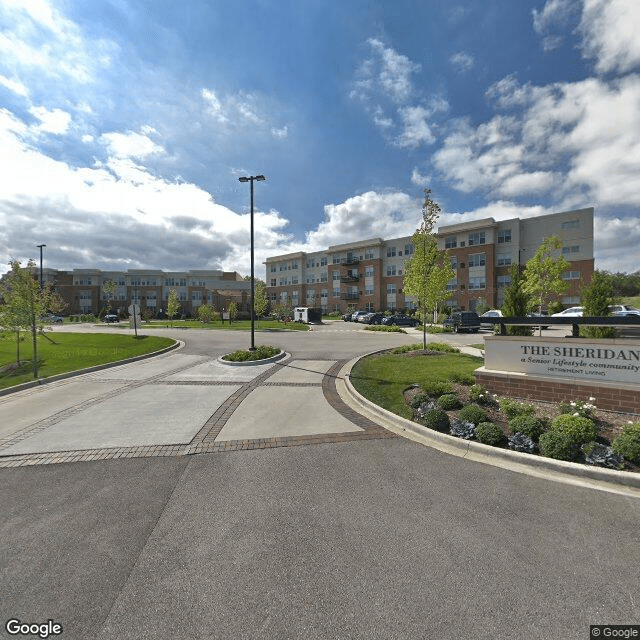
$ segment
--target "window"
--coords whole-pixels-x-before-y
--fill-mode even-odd
[[[405,245],[404,254],[407,255],[413,255],[414,251],[414,245],[412,244],[407,244]]]
[[[485,245],[485,232],[478,232],[470,233],[468,237],[468,246],[477,245]]]
[[[365,267],[365,276],[368,277],[372,277],[374,274],[374,270],[373,266],[369,266]]]
[[[327,282],[328,278],[328,277],[326,272],[324,272],[320,274],[320,282]]]
[[[457,287],[457,278],[454,278],[447,283],[447,291],[454,291]]]
[[[405,300],[405,307],[408,309],[416,309],[417,307],[417,305],[415,301],[413,300]]]
[[[374,259],[374,253],[373,249],[366,249],[365,252],[365,260]]]
[[[396,309],[396,302],[394,301],[388,301],[387,306],[390,311],[395,311]]]
[[[339,298],[340,296],[340,288],[338,287],[334,287],[332,293],[333,297],[335,298]]]
[[[275,287],[276,285],[276,280],[277,279],[273,278],[271,279],[270,280],[270,286]]]
[[[395,276],[396,274],[396,265],[388,265],[387,268],[386,275],[389,276]]]
[[[340,280],[340,272],[338,271],[333,271],[332,273],[332,277],[333,281],[337,281]]]
[[[299,279],[298,276],[292,276],[291,279],[291,284],[297,284],[299,283]]]
[[[456,256],[451,256],[450,259],[451,266],[453,269],[457,269],[458,265],[458,260]]]
[[[481,253],[479,254],[470,254],[469,259],[468,266],[473,267],[484,266],[486,262],[486,253]]]
[[[579,280],[580,278],[580,273],[579,271],[571,270],[573,271],[568,271],[564,273],[563,272],[562,279],[565,280]]]
[[[445,238],[445,248],[449,249],[450,248],[456,248],[457,246],[457,237],[455,236],[449,236]]]
[[[320,266],[326,266],[328,261],[327,257],[322,257],[320,261]]]
[[[292,293],[292,299],[297,302],[297,301],[299,298],[299,292],[298,290],[294,290]]]
[[[387,294],[395,294],[397,289],[395,284],[391,283],[388,283],[390,284],[387,284]]]
[[[579,253],[580,249],[579,245],[573,245],[571,246],[566,246],[562,248],[562,254]]]
[[[498,244],[505,243],[510,243],[511,241],[511,229],[504,229],[497,232],[497,240]]]
[[[321,298],[328,298],[328,290],[326,289],[322,289],[321,294]]]
[[[333,254],[332,257],[332,263],[335,264],[340,264],[341,261],[339,256],[337,254]]]
[[[395,257],[396,255],[396,248],[395,246],[393,247],[387,247],[387,257]]]
[[[577,220],[572,220],[563,222],[561,225],[561,229],[579,228],[580,224],[579,219],[575,219]]]
[[[192,292],[192,301],[200,301],[201,299],[201,292],[197,291],[193,291],[195,292]],[[149,299],[149,296],[147,296],[147,299]]]
[[[500,266],[504,266],[511,265],[512,263],[512,256],[509,252],[504,254],[498,254],[497,257],[497,265]]]
[[[365,295],[373,295],[374,291],[374,287],[371,285],[365,285],[365,291],[364,289]]]
[[[474,277],[469,279],[469,290],[480,289],[486,289],[486,277]]]
[[[509,275],[500,275],[497,277],[497,281],[498,287],[506,287],[511,285],[511,276]]]

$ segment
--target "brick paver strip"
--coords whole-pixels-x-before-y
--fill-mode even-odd
[[[275,363],[274,367],[256,377],[226,399],[188,444],[157,445],[98,449],[5,456],[0,455],[0,468],[108,459],[188,455],[281,447],[305,446],[326,443],[338,443],[359,440],[395,438],[400,437],[354,411],[344,403],[337,392],[336,385],[337,374],[347,361],[341,360],[332,365],[324,375],[321,383],[300,383],[268,382],[268,378],[286,364]],[[238,406],[252,391],[260,386],[285,387],[322,387],[324,397],[335,410],[362,430],[343,433],[332,433],[298,436],[281,436],[247,440],[215,441],[221,430]],[[16,440],[22,440],[81,410],[77,405],[22,430]],[[180,368],[143,381],[137,381],[123,385],[128,389],[149,384],[162,384],[181,385],[185,384],[230,385],[238,382],[198,382],[168,381],[160,379],[189,367]],[[92,400],[90,404],[104,401],[122,391],[122,387]],[[0,443],[7,444],[17,436],[15,434]]]

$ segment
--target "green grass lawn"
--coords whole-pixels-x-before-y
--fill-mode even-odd
[[[244,330],[249,331],[251,327],[251,320],[237,320],[230,323],[228,321],[222,322],[218,320],[206,323],[196,320],[174,320],[172,323],[167,320],[153,320],[149,322],[143,322],[142,327],[160,328],[173,326],[175,328],[222,329],[229,330]],[[302,323],[292,322],[285,323],[274,320],[255,320],[254,325],[255,331],[266,330],[286,330],[309,331],[308,325]],[[121,326],[129,326],[128,320],[126,323],[121,323]]]
[[[385,354],[366,357],[358,362],[352,371],[350,379],[355,389],[364,397],[390,411],[405,418],[411,419],[411,410],[404,401],[404,391],[413,384],[427,386],[432,382],[449,382],[457,377],[469,375],[484,363],[482,358],[461,354],[444,353],[443,355],[431,356],[414,355],[408,354]]]
[[[39,376],[41,378],[120,360],[156,351],[173,344],[174,339],[159,337],[104,334],[66,333],[47,333],[48,339],[39,334],[37,344],[38,356],[41,361]],[[33,365],[26,365],[17,371],[7,370],[7,366],[13,365],[16,361],[16,336],[11,333],[0,334],[0,389],[33,380]],[[20,361],[32,360],[31,334],[22,333],[20,345]]]

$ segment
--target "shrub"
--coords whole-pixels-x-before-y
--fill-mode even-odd
[[[468,391],[469,399],[473,402],[480,404],[489,404],[492,400],[491,396],[484,386],[475,384],[470,387]]]
[[[451,383],[435,380],[431,380],[422,384],[423,391],[429,395],[433,397],[438,397],[446,394],[450,394],[454,392],[454,388]]]
[[[414,343],[412,344],[404,345],[395,348],[391,350],[391,353],[396,354],[400,354],[423,349],[423,345],[420,343]]]
[[[406,331],[400,327],[396,326],[380,325],[368,325],[363,328],[368,331],[387,332],[406,333]]]
[[[481,422],[475,429],[476,438],[481,442],[493,446],[501,446],[506,439],[501,427],[491,422]]]
[[[513,418],[509,421],[509,429],[514,434],[518,432],[525,434],[534,441],[537,442],[542,433],[545,431],[545,425],[544,421],[531,415],[520,415]]]
[[[461,407],[462,404],[456,394],[444,394],[438,398],[437,403],[438,408],[446,411],[451,410],[455,410]]]
[[[449,375],[449,379],[453,382],[469,386],[474,384],[475,380],[473,374],[466,374],[459,372],[454,371]]]
[[[423,403],[429,400],[429,395],[423,392],[417,394],[411,399],[410,403],[411,407],[415,409],[419,407]]]
[[[541,435],[539,439],[540,447],[544,455],[561,460],[576,460],[581,453],[580,446],[596,439],[597,431],[595,424],[587,418],[566,414],[562,414],[554,419],[550,429]]]
[[[535,406],[529,403],[524,403],[508,398],[503,398],[498,400],[501,410],[506,414],[508,418],[513,418],[519,415],[533,415],[535,412]]]
[[[461,420],[471,422],[475,425],[478,425],[483,422],[487,422],[487,415],[484,409],[483,409],[478,405],[473,403],[466,406],[458,412],[458,416]]]
[[[589,398],[589,401],[574,401],[568,402],[564,401],[560,403],[558,408],[560,414],[576,414],[582,417],[590,418],[592,414],[592,411],[596,409],[595,405],[590,403],[596,399],[594,398]]]
[[[228,361],[239,362],[259,360],[265,359],[277,355],[281,351],[279,348],[270,346],[261,345],[256,347],[256,351],[240,350],[236,351],[224,356],[223,359]]]
[[[427,349],[433,351],[439,351],[449,353],[460,353],[460,349],[457,348],[445,343],[431,342],[427,344]]]
[[[625,426],[620,434],[613,440],[612,445],[613,451],[623,456],[628,460],[640,465],[640,422],[635,423]]]
[[[423,424],[429,428],[442,432],[447,432],[450,427],[450,421],[448,416],[442,409],[433,409],[424,416]]]

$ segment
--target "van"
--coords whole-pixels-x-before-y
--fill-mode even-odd
[[[454,312],[444,321],[443,326],[452,328],[455,333],[464,332],[478,332],[480,328],[480,319],[476,312],[468,311],[463,311],[459,312]]]

